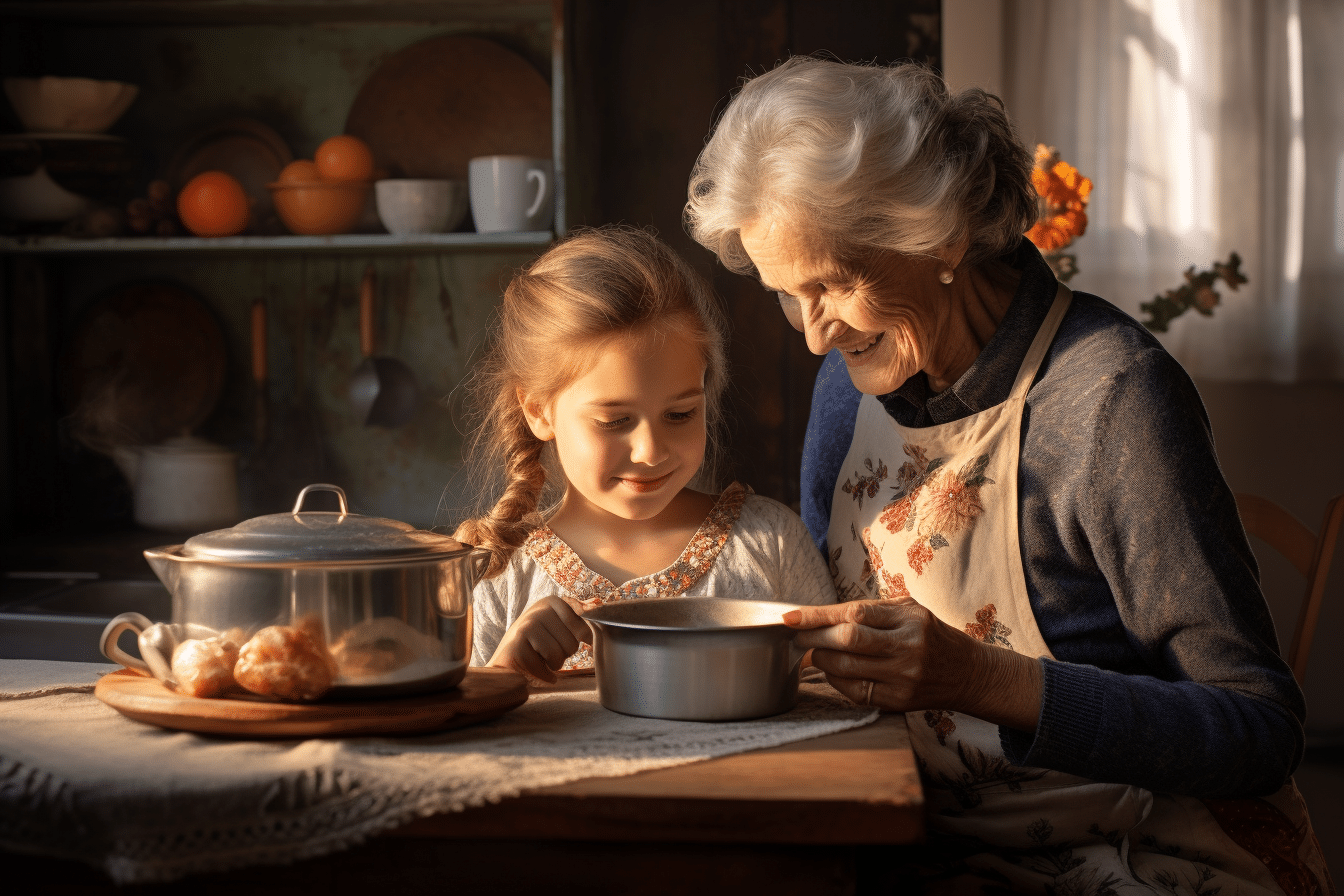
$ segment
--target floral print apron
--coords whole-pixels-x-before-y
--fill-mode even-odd
[[[1062,894],[1162,893],[1231,896],[1235,894],[1330,894],[1333,889],[1302,801],[1292,783],[1267,799],[1208,800],[1150,792],[1140,787],[1102,783],[1050,770],[1012,766],[1002,751],[997,726],[960,713],[932,710],[906,714],[924,784],[928,825],[939,847],[925,869],[933,891]],[[1021,425],[1026,395],[1072,297],[1063,285],[1024,359],[1007,402],[963,419],[916,430],[898,425],[872,395],[861,399],[852,444],[837,482],[828,537],[831,570],[842,600],[913,598],[942,620],[984,641],[1033,657],[1052,657],[1032,616],[1019,545],[1017,483]]]

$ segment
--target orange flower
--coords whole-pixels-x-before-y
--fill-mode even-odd
[[[871,527],[864,529],[860,535],[867,559],[864,565],[862,575],[864,579],[874,576],[878,578],[876,584],[880,599],[888,600],[911,597],[910,593],[905,583],[903,572],[893,575],[883,567],[881,556],[871,541]]]
[[[979,485],[968,485],[949,469],[929,488],[928,512],[931,518],[929,531],[950,535],[970,526],[984,510],[979,494]]]
[[[1219,293],[1209,286],[1201,286],[1195,289],[1193,302],[1196,308],[1202,311],[1211,313],[1214,308],[1219,304],[1220,298]]]
[[[933,557],[933,549],[926,540],[922,539],[911,543],[907,550],[907,562],[916,573],[922,575],[925,566]]]
[[[905,527],[914,508],[914,496],[916,492],[888,505],[884,508],[879,517],[879,521],[892,533],[896,533]]]
[[[1083,235],[1087,225],[1086,207],[1092,187],[1091,179],[1083,176],[1071,165],[1061,159],[1055,148],[1040,144],[1036,151],[1036,162],[1032,174],[1032,183],[1040,198],[1040,213],[1036,222],[1026,235],[1042,252],[1054,252],[1067,247],[1074,239]]]
[[[957,729],[951,713],[943,710],[929,710],[924,712],[924,717],[929,727],[933,729],[938,738],[940,745],[946,746],[946,738]]]
[[[1083,235],[1087,222],[1086,214],[1081,211],[1043,217],[1025,234],[1031,242],[1044,252],[1058,251],[1070,245],[1074,238]]]

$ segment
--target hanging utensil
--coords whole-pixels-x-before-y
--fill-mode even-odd
[[[360,298],[360,344],[364,360],[356,372],[350,386],[350,398],[357,417],[367,426],[397,427],[405,424],[415,415],[419,404],[419,389],[413,372],[403,363],[395,358],[375,356],[374,307],[376,284],[373,266],[368,266],[361,283]]]
[[[435,255],[435,261],[438,278],[439,292],[439,303],[447,325],[448,335],[454,349],[460,349],[459,341],[451,295],[447,290],[443,274],[441,257]]]
[[[254,389],[254,437],[255,447],[259,448],[265,442],[267,435],[267,334],[266,307],[264,299],[257,299],[252,306],[251,321],[252,371]]]

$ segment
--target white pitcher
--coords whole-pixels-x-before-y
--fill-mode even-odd
[[[180,436],[152,446],[115,449],[113,458],[132,486],[135,522],[147,528],[167,532],[201,532],[233,525],[241,518],[237,477],[237,454],[223,447],[193,436]]]

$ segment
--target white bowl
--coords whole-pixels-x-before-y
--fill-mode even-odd
[[[52,179],[44,166],[40,166],[28,175],[0,178],[0,218],[18,222],[39,222],[54,223],[70,221],[97,205],[93,200],[66,190]]]
[[[80,133],[100,133],[110,128],[127,110],[138,94],[138,87],[124,82],[47,76],[39,78],[4,78],[4,88],[25,130],[31,132]]]
[[[464,219],[468,204],[466,181],[435,179],[380,179],[375,182],[375,198],[379,218],[389,233],[401,235],[407,234],[440,233],[454,230]]]

